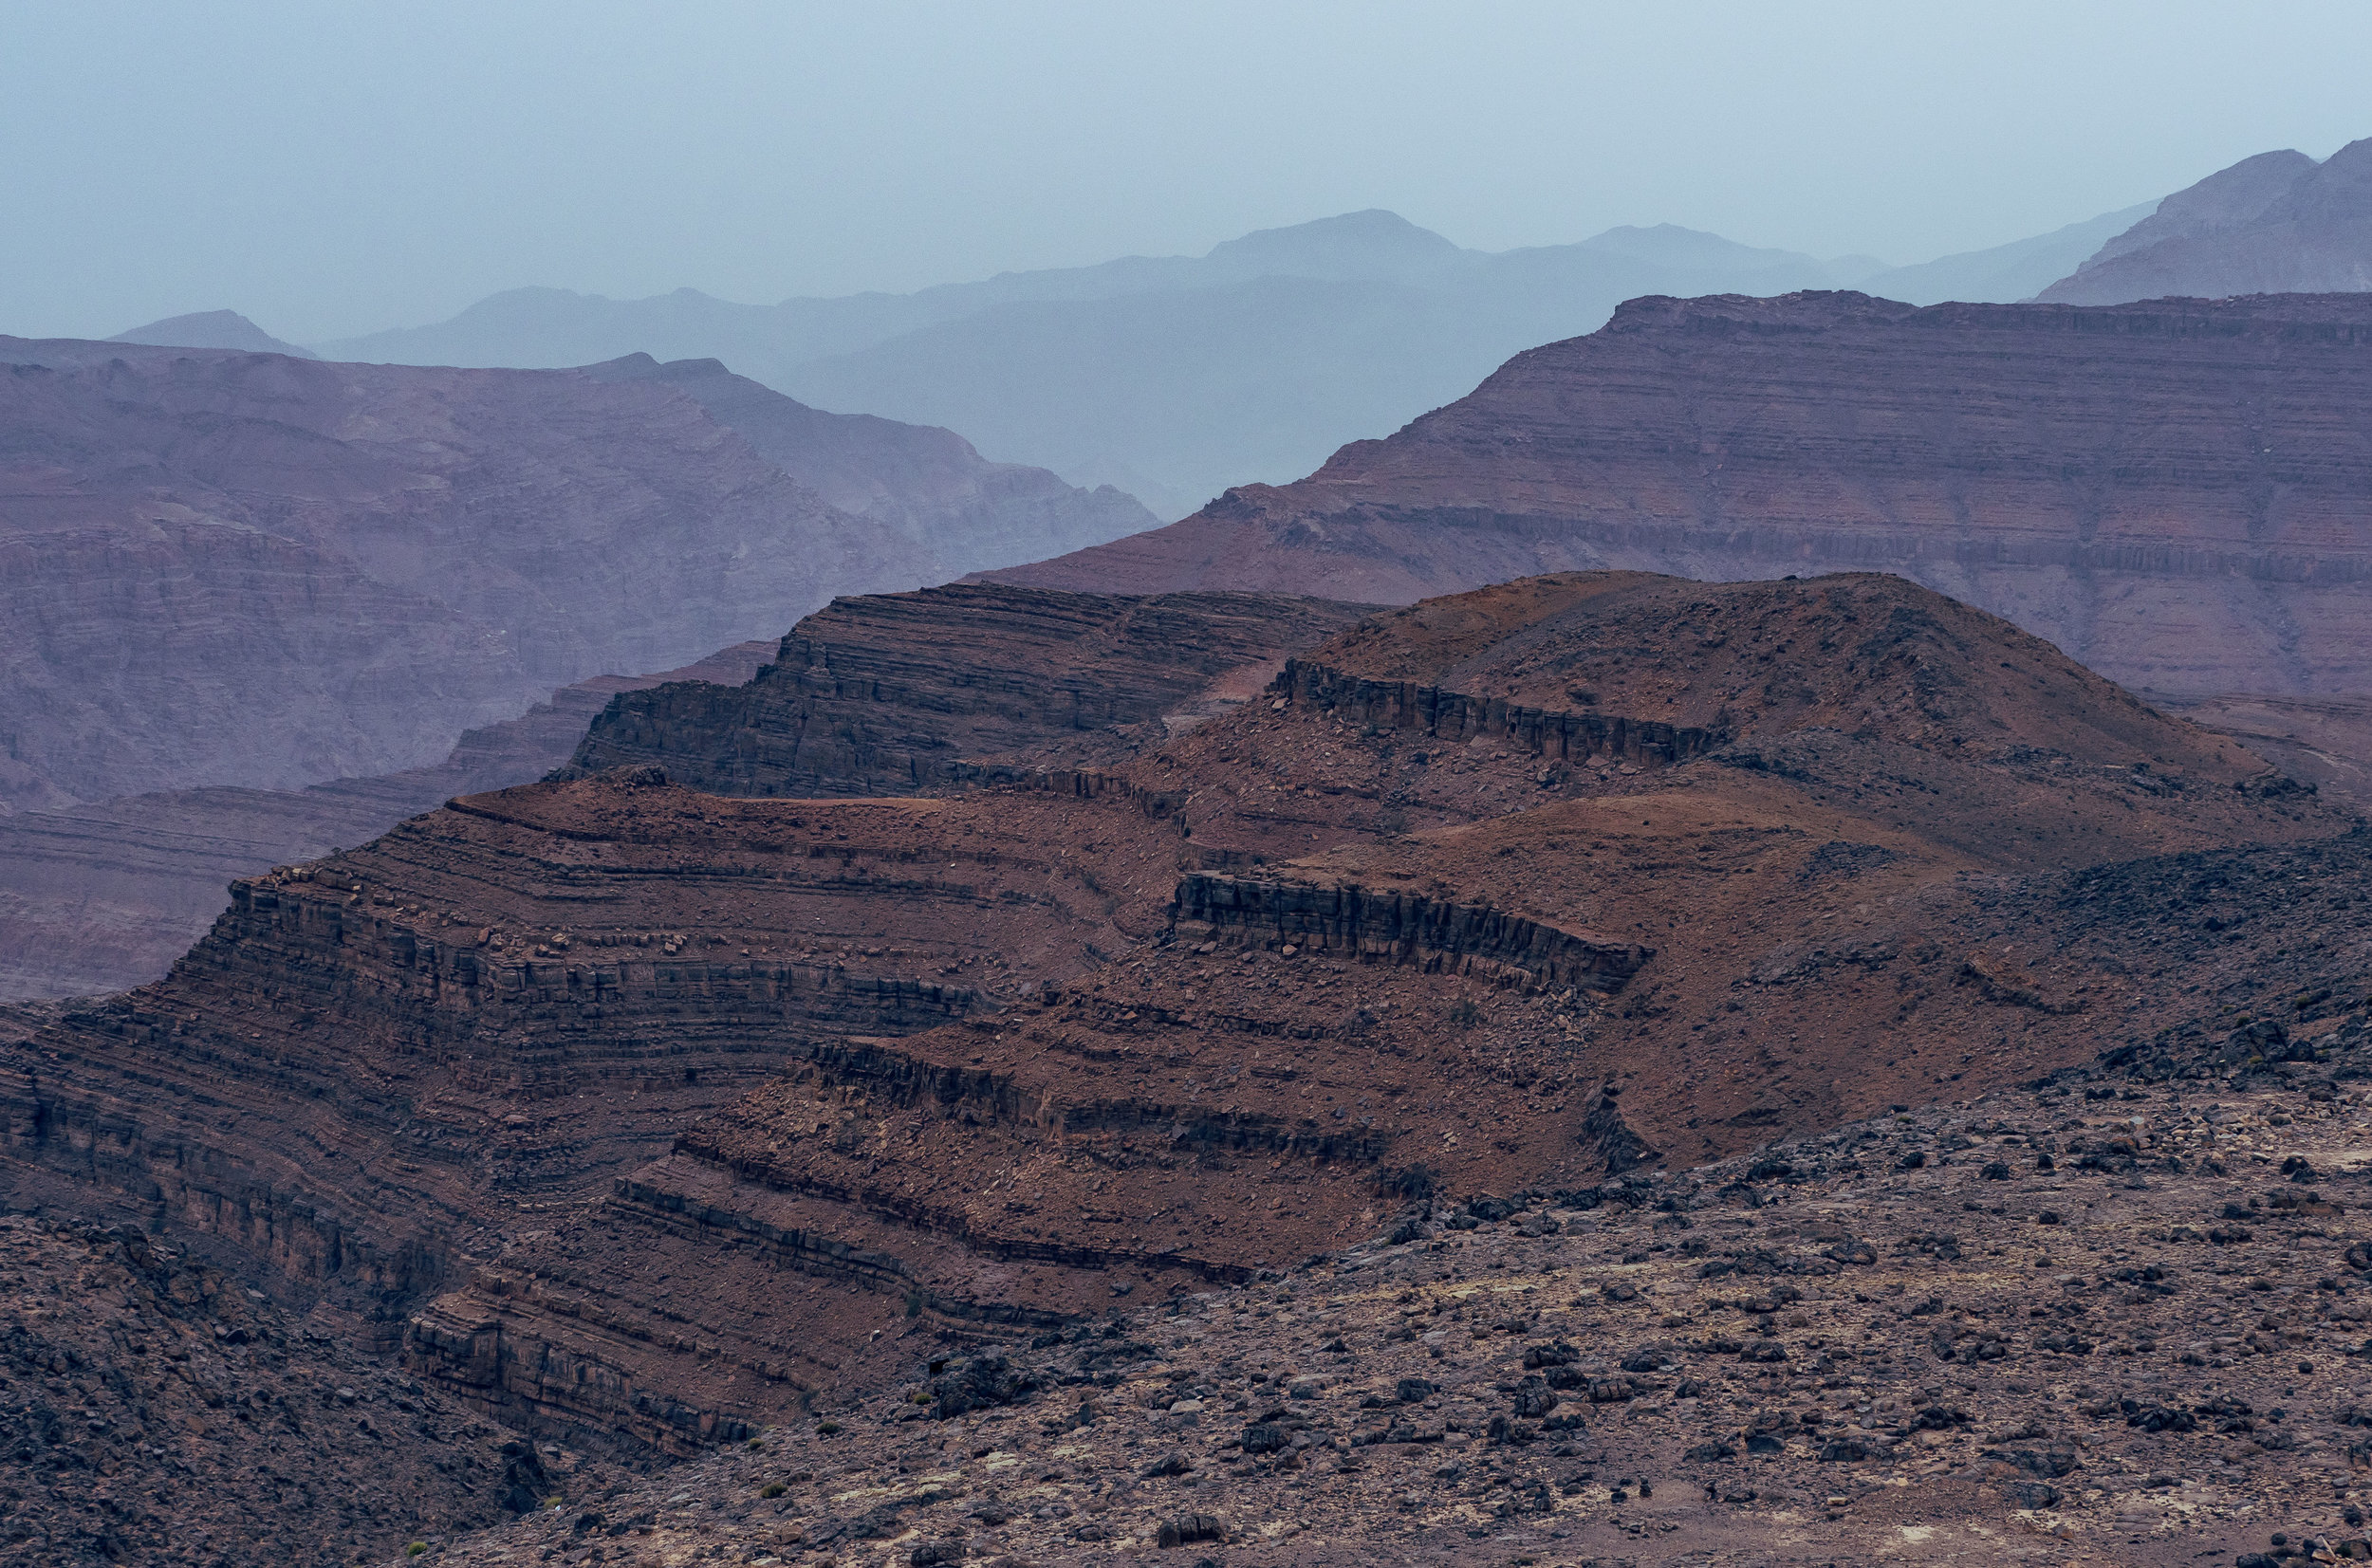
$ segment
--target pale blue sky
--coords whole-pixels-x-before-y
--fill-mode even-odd
[[[1382,206],[1474,248],[1571,241],[1618,223],[1678,222],[1751,243],[1905,261],[2001,242],[2161,194],[2252,153],[2291,145],[2318,157],[2372,130],[2372,5],[2129,4],[1336,4],[668,5],[417,0],[401,5],[15,3],[0,9],[0,333],[102,335],[169,313],[230,306],[299,341],[440,319],[496,288],[538,283],[630,297],[688,286],[743,301],[933,284],[1133,253],[1195,253],[1246,231]]]

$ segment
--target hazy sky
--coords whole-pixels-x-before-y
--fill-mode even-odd
[[[2162,194],[2252,153],[2289,146],[2320,157],[2372,129],[2372,5],[2332,4],[1187,4],[772,5],[504,0],[373,6],[13,0],[0,17],[0,333],[102,336],[163,315],[230,305],[298,341],[439,319],[495,289],[536,283],[628,297],[690,286],[738,301],[893,288],[1135,254],[1197,253],[1243,231],[1383,206],[1473,248],[1568,242],[1619,223],[1677,222],[1751,243],[1904,262],[2009,240]]]

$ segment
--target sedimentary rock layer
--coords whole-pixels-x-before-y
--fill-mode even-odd
[[[931,799],[734,800],[671,785],[650,766],[462,799],[362,848],[244,882],[235,907],[164,982],[6,1039],[4,1178],[12,1201],[73,1206],[168,1227],[288,1304],[407,1359],[417,1374],[491,1416],[639,1456],[688,1452],[888,1374],[902,1329],[1007,1344],[1146,1297],[1195,1291],[1368,1236],[1414,1194],[1581,1185],[1745,1151],[1777,1134],[2025,1080],[2118,1043],[2147,1051],[2289,993],[2333,994],[2365,968],[2349,885],[2366,852],[2351,822],[2230,743],[2151,710],[2008,625],[1889,577],[1716,586],[1617,574],[1522,583],[1362,619],[1305,655],[1310,675],[1092,768],[992,765],[1004,778]],[[1726,739],[1689,757],[1538,752],[1543,714],[1618,714]],[[1402,687],[1433,692],[1434,733],[1399,723]],[[1389,690],[1384,708],[1326,699]]]
[[[1484,906],[1445,902],[1401,893],[1377,894],[1354,884],[1335,885],[1202,874],[1181,878],[1176,897],[1177,929],[1183,934],[1337,951],[1532,986],[1616,991],[1654,954],[1651,949],[1574,932]]]
[[[592,724],[573,764],[578,771],[656,763],[688,785],[733,796],[901,794],[976,782],[979,762],[1078,766],[1120,759],[1141,741],[1218,713],[1264,687],[1285,656],[1356,620],[1364,608],[1285,595],[1197,594],[1132,598],[958,584],[914,593],[846,598],[804,619],[784,640],[774,660],[743,687],[687,682],[619,696]]]
[[[2372,680],[2372,640],[2359,609],[2372,561],[2358,527],[2372,465],[2357,434],[2372,406],[2372,295],[2294,296],[2105,306],[1945,304],[1920,309],[1845,292],[1773,298],[1635,299],[1600,332],[1519,354],[1471,394],[1383,440],[1355,442],[1295,485],[1239,487],[1183,523],[1093,550],[994,575],[999,581],[1104,593],[1240,589],[1396,601],[1571,567],[1637,567],[1716,580],[1852,569],[1897,571],[2013,621],[2118,681],[2163,692],[2346,692]]]

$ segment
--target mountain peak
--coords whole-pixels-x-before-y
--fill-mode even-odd
[[[1342,280],[1413,281],[1457,265],[1468,253],[1444,237],[1384,209],[1369,209],[1281,228],[1254,231],[1214,247],[1205,259],[1250,276],[1279,275]]]
[[[2372,288],[2372,138],[2350,143],[2321,163],[2293,149],[2255,155],[2169,196],[2151,214],[2105,243],[2076,270],[2036,296],[2049,303],[2100,304],[2172,296],[2222,298],[2259,293],[2358,292]]]
[[[166,318],[116,335],[107,341],[172,347],[223,349],[279,354],[306,359],[318,358],[310,351],[271,336],[244,316],[227,308]]]

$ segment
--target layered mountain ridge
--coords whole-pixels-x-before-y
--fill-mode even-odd
[[[891,466],[876,476],[885,522],[834,507],[783,469],[804,439],[828,441],[830,419],[714,373],[694,378],[711,398],[755,393],[733,409],[778,461],[662,374],[432,370],[334,364],[229,351],[0,341],[8,435],[5,455],[9,749],[0,797],[13,810],[212,784],[281,788],[433,764],[465,729],[512,717],[553,688],[603,672],[668,669],[782,625],[843,589],[913,585],[985,559],[1028,557],[1062,540],[1113,536],[1147,520],[1125,497],[1084,495],[1044,474],[987,464],[947,433],[862,424],[870,448],[831,459],[843,475],[904,443],[930,452],[927,475]]]
[[[1399,601],[1553,568],[1673,569],[1714,580],[1845,568],[1893,570],[2007,617],[2119,681],[2164,693],[2337,693],[2363,688],[2366,659],[2356,601],[2367,565],[2351,523],[2372,478],[2354,429],[2372,399],[2372,295],[2323,295],[2120,305],[1905,305],[1847,292],[1766,299],[1634,300],[1598,333],[1520,354],[1468,396],[1382,440],[1355,442],[1295,485],[1238,487],[1185,522],[1074,556],[990,575],[1006,582],[1129,593],[1226,588]]]
[[[912,293],[736,304],[691,290],[624,302],[540,287],[493,296],[445,323],[322,345],[338,358],[473,365],[570,365],[644,352],[663,360],[713,358],[797,399],[957,429],[996,456],[1047,466],[1079,485],[1118,484],[1171,520],[1232,485],[1304,474],[1341,443],[1391,428],[1459,396],[1514,352],[1599,326],[1621,300],[1647,294],[1773,293],[1807,287],[1857,286],[1916,300],[2023,298],[2062,275],[2147,210],[2134,208],[2007,246],[1894,269],[1864,257],[1829,261],[1669,225],[1615,228],[1577,243],[1487,252],[1468,249],[1388,212],[1367,211],[1241,236],[1196,257],[1127,257],[1097,266],[1014,273]]]
[[[2008,624],[1891,577],[1708,585],[1639,574],[1570,574],[1334,622],[1277,668],[1282,602],[1192,595],[1162,602],[1186,696],[1231,684],[1176,631],[1195,615],[1269,683],[1254,701],[1146,705],[1196,722],[1088,728],[1043,704],[1036,737],[933,718],[973,667],[966,629],[1002,603],[1008,686],[1034,634],[1049,690],[1077,663],[1078,626],[1113,623],[1110,600],[963,588],[839,609],[785,644],[850,649],[864,627],[907,657],[866,726],[1003,744],[957,773],[907,769],[902,799],[726,798],[663,781],[782,744],[770,726],[850,722],[857,682],[817,706],[671,702],[676,723],[622,766],[456,801],[365,846],[240,882],[232,910],[164,982],[38,1025],[7,1057],[5,1172],[11,1200],[161,1226],[315,1322],[402,1356],[420,1379],[503,1424],[644,1461],[731,1440],[896,1376],[919,1332],[960,1345],[1024,1341],[1137,1296],[1198,1291],[1375,1234],[1417,1193],[1587,1188],[1621,1172],[1682,1167],[1884,1108],[1967,1094],[2202,1028],[2362,962],[2354,941],[2299,943],[2307,925],[2355,917],[2251,893],[2352,846],[2352,823],[2228,741],[2154,711]],[[885,788],[897,770],[752,776],[744,788]],[[2208,909],[2233,940],[2189,934]]]

